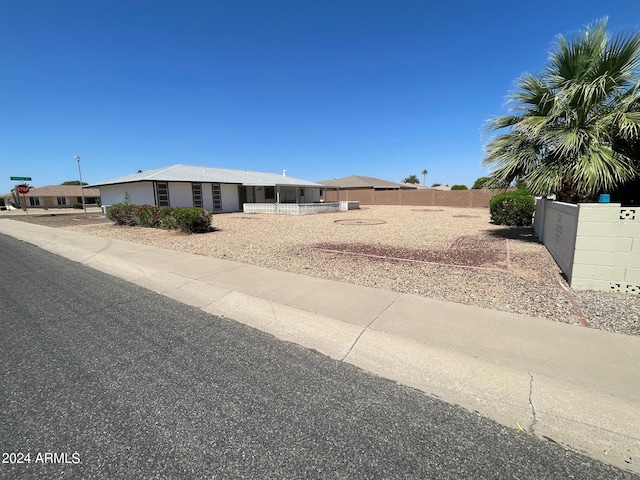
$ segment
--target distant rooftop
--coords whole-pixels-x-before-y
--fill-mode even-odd
[[[351,188],[363,188],[386,189],[413,189],[417,188],[415,185],[393,182],[372,177],[354,175],[336,179],[319,181],[318,183],[328,187]]]

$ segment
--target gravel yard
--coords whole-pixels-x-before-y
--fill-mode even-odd
[[[212,223],[216,231],[204,234],[190,235],[163,230],[115,226],[96,215],[80,220],[77,215],[31,216],[30,221],[90,234],[257,265],[280,270],[499,310],[524,314],[572,324],[588,323],[593,328],[632,335],[640,335],[640,296],[610,292],[576,291],[570,289],[560,275],[557,265],[544,246],[538,243],[531,228],[516,228],[497,226],[490,223],[488,209],[464,209],[444,207],[369,206],[346,212],[300,216],[234,213],[214,215]]]

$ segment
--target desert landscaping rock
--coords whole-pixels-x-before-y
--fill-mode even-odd
[[[30,221],[66,228],[84,233],[251,264],[280,270],[510,312],[579,325],[581,320],[565,291],[568,287],[558,274],[559,268],[544,246],[539,243],[531,228],[514,228],[490,224],[488,209],[449,208],[425,209],[396,206],[367,206],[367,209],[327,214],[296,216],[270,214],[248,215],[243,213],[213,215],[214,232],[190,235],[163,230],[116,226],[94,216],[95,221],[71,219],[65,223],[60,217],[31,217]],[[623,334],[640,335],[640,296],[612,292],[578,291],[569,289],[591,327]]]

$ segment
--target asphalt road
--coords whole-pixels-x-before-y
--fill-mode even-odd
[[[484,478],[507,479],[612,479],[637,477],[569,451],[551,442],[541,441],[454,406],[292,344],[285,343],[227,319],[219,318],[0,234],[0,452],[0,478],[238,478],[453,479]]]

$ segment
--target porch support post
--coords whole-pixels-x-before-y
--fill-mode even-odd
[[[276,186],[276,203],[280,203],[280,186]]]

